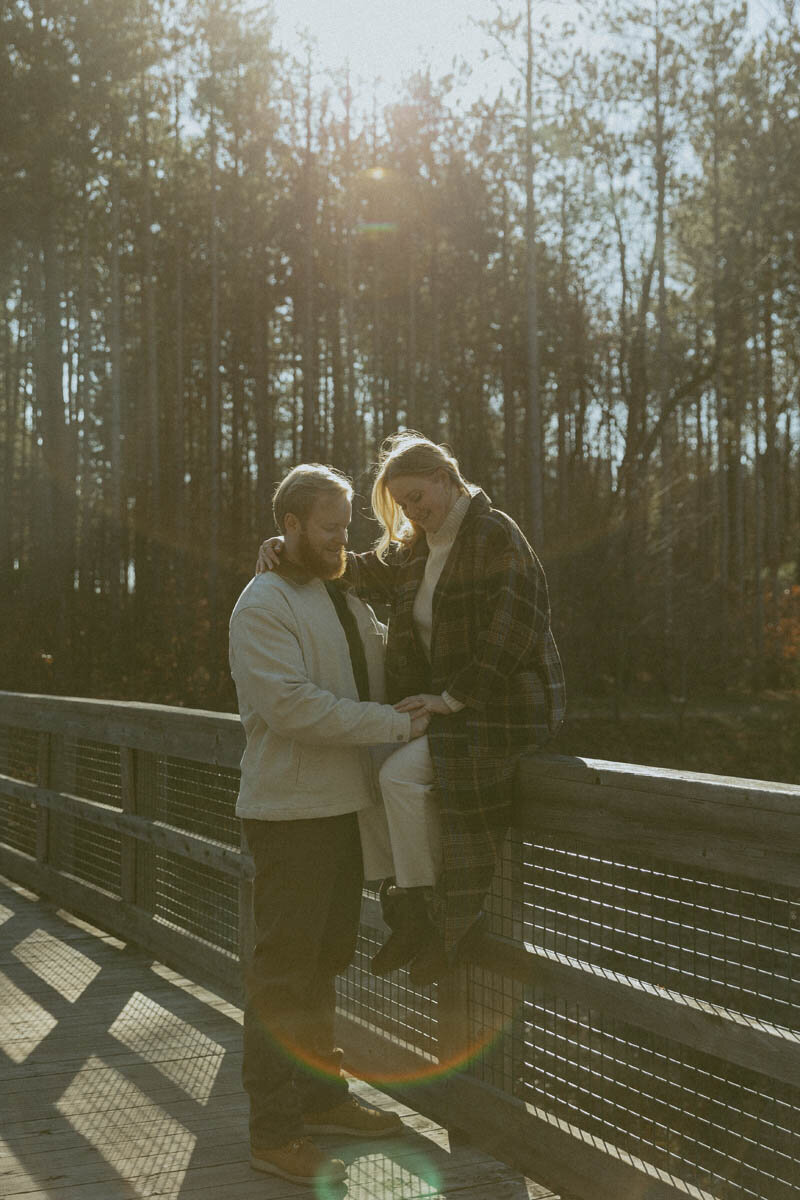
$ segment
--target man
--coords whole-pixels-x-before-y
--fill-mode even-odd
[[[255,863],[254,902],[256,945],[246,979],[243,1080],[250,1099],[251,1166],[302,1184],[344,1178],[344,1162],[329,1158],[306,1136],[308,1132],[385,1136],[403,1128],[396,1114],[369,1108],[350,1097],[340,1067],[342,1053],[334,1048],[335,976],[347,968],[356,946],[363,875],[357,813],[373,803],[369,745],[405,742],[424,733],[428,718],[416,719],[376,700],[383,696],[383,630],[369,607],[333,582],[343,573],[352,495],[350,481],[330,468],[314,464],[297,466],[280,484],[273,498],[274,519],[286,542],[280,569],[254,577],[237,600],[230,622],[230,662],[246,737],[237,810]]]

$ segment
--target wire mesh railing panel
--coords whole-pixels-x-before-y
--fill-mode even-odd
[[[395,972],[388,978],[379,978],[370,973],[370,961],[385,940],[384,935],[373,927],[362,923],[355,956],[346,974],[337,979],[337,1002],[343,1012],[365,1023],[393,1043],[434,1061],[437,1054],[438,1032],[437,1008],[429,991],[422,992],[411,987],[406,969]]]
[[[230,876],[166,850],[157,849],[154,854],[155,870],[155,915],[186,932],[224,950],[234,953],[238,950],[238,919],[239,891],[237,881]]]
[[[63,765],[64,790],[78,796],[122,808],[122,788],[119,746],[85,739],[77,739],[65,742]]]
[[[38,771],[38,735],[36,731],[4,725],[0,727],[0,773],[28,783],[36,783]],[[1,841],[13,849],[32,856],[36,854],[37,824],[37,808],[34,802],[6,794],[0,789],[0,819]]]
[[[119,834],[80,817],[67,817],[57,814],[52,820],[50,838],[52,864],[61,871],[118,896],[121,892],[121,838]]]
[[[237,846],[240,841],[240,822],[234,813],[239,785],[239,770],[221,767],[173,757],[162,757],[157,761],[157,819],[192,833]]]
[[[526,991],[524,985],[501,974],[471,965],[468,969],[468,1026],[467,1043],[471,1072],[474,1076],[511,1095],[515,1095],[521,1054],[525,1034],[522,1015]]]
[[[2,831],[1,842],[12,849],[33,856],[36,852],[37,828],[37,812],[35,803],[3,794],[0,789],[0,827]]]
[[[686,1048],[663,1037],[643,1032],[581,1005],[569,1004],[537,989],[529,991],[519,1011],[505,1052],[513,1067],[513,1095],[538,1109],[579,1127],[583,1132],[643,1161],[683,1185],[690,1184],[721,1200],[796,1200],[800,1183],[800,1131],[796,1122],[800,1104],[800,1087],[792,1088]],[[488,1063],[473,1068],[479,1077],[497,1083],[496,1050]]]
[[[588,1135],[641,1160],[674,1180],[680,1191],[690,1184],[721,1200],[795,1200],[800,1190],[800,1080],[795,1088],[634,1027],[605,1014],[471,966],[468,986],[470,1035],[476,1045],[485,1042],[485,1052],[471,1064],[472,1075],[528,1103],[547,1116],[570,1122]],[[531,842],[512,833],[489,900],[490,926],[500,935],[755,1018],[798,1028],[800,929],[797,896],[784,889],[709,874],[701,878],[663,863]]]
[[[39,734],[34,730],[6,725],[1,725],[0,730],[0,772],[19,780],[33,783],[37,782]]]
[[[523,842],[521,933],[526,942],[756,1018],[797,1030],[800,999],[800,897],[787,889],[709,874],[701,878],[688,870],[655,861]]]

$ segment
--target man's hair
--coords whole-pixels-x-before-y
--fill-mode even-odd
[[[343,494],[352,500],[353,490],[352,483],[345,475],[334,468],[317,463],[299,465],[292,469],[277,487],[273,495],[273,511],[276,527],[281,534],[285,533],[285,518],[288,513],[294,514],[304,525],[317,499],[322,494]]]

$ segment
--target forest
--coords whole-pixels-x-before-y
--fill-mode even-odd
[[[272,526],[270,495],[285,472],[300,460],[331,462],[356,480],[352,547],[366,548],[377,534],[367,512],[371,469],[384,436],[406,426],[452,446],[466,475],[518,520],[545,565],[572,709],[620,718],[648,697],[684,737],[691,705],[777,704],[779,736],[795,744],[800,712],[800,5],[794,0],[759,0],[770,16],[755,32],[745,4],[722,0],[620,0],[562,5],[558,22],[534,0],[486,4],[483,59],[497,87],[470,92],[468,61],[438,79],[424,62],[388,103],[354,66],[328,71],[317,62],[312,30],[299,54],[279,45],[270,4],[227,0],[16,0],[3,6],[0,144],[0,688],[236,709],[227,663],[227,617]],[[766,777],[800,779],[800,752]],[[564,746],[580,752],[578,732]]]

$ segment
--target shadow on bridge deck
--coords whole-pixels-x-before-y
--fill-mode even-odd
[[[253,1173],[247,1162],[246,1104],[239,1080],[241,1010],[131,947],[76,918],[47,906],[25,889],[0,879],[0,1195],[28,1200],[116,1200],[139,1197],[277,1200],[312,1195],[308,1189]],[[468,1200],[545,1200],[554,1194],[471,1147],[453,1143],[443,1128],[357,1080],[353,1086],[366,1100],[399,1110],[408,1128],[405,1138],[343,1145],[331,1138],[321,1139],[349,1163],[348,1183],[335,1194],[353,1200],[408,1200],[451,1197]]]

